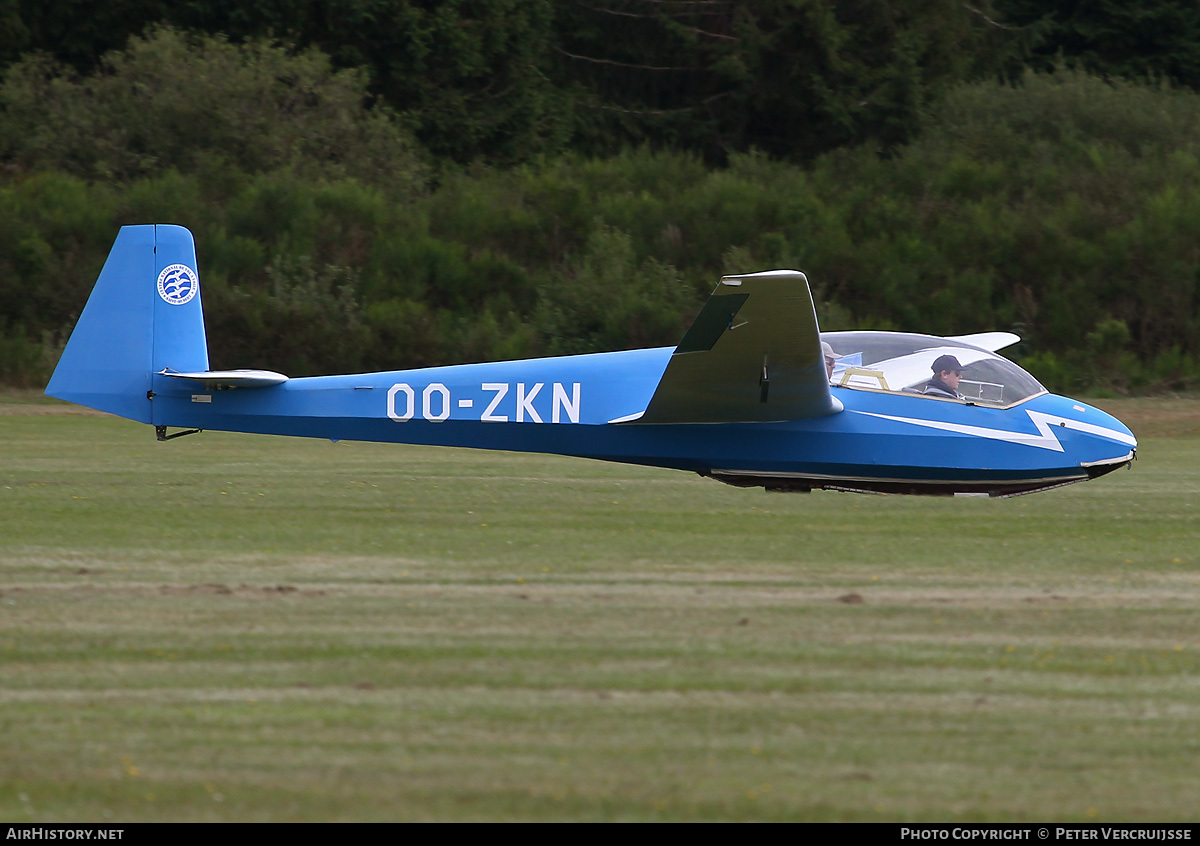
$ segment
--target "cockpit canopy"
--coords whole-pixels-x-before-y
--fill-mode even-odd
[[[830,381],[834,386],[899,393],[921,393],[932,377],[932,364],[940,355],[954,355],[964,368],[958,390],[971,402],[1000,406],[1011,406],[1047,390],[1028,373],[1012,362],[994,353],[957,340],[918,334],[867,331],[821,333],[821,341],[828,342],[838,356]]]

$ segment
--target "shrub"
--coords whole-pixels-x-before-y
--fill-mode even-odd
[[[4,120],[0,122],[0,156],[26,169],[60,169],[88,179],[127,180],[173,168],[185,173],[227,168],[253,174],[287,168],[308,179],[352,177],[385,187],[398,198],[422,192],[426,176],[414,143],[385,107],[367,108],[367,77],[362,70],[333,71],[327,56],[314,49],[296,52],[262,39],[234,45],[219,36],[193,36],[167,27],[131,39],[126,49],[108,54],[97,72],[82,78],[44,55],[31,55],[7,69],[0,91]]]

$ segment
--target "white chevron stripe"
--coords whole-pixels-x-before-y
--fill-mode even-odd
[[[1076,420],[1049,415],[1029,409],[1028,414],[1036,425],[1040,419],[1054,425],[1058,425],[1069,429],[1112,439],[1132,447],[1137,447],[1137,441],[1134,436],[1120,431]]]
[[[1136,439],[1116,430],[1035,411],[1029,409],[1027,413],[1037,430],[1036,434],[996,429],[939,421],[894,416],[861,411],[857,413],[878,418],[977,437],[1002,441],[1060,452],[1064,451],[1053,427],[1066,428],[1112,439],[1130,446],[1136,446]]]

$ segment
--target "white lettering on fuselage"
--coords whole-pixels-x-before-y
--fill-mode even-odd
[[[485,391],[489,391],[496,392],[480,419],[485,422],[507,422],[509,417],[496,415],[495,416],[494,412],[501,401],[508,393],[509,387],[506,383],[485,383],[480,386]]]
[[[560,423],[560,411],[566,411],[568,419],[573,423],[579,423],[580,387],[580,382],[573,383],[571,399],[568,401],[565,388],[562,384],[555,382],[553,388],[552,423]]]
[[[432,383],[424,389],[422,396],[422,416],[427,420],[440,422],[448,418],[451,412],[450,394],[447,388],[441,383]],[[432,410],[433,401],[432,397],[435,393],[440,395],[441,410],[435,414]]]
[[[534,399],[544,384],[539,382],[534,385],[531,391],[526,392],[526,387],[524,383],[517,383],[517,405],[516,418],[517,422],[523,422],[527,411],[532,422],[539,423],[543,422],[532,403]]]
[[[548,397],[541,394],[547,383],[513,383],[481,383],[480,390],[490,395],[482,413],[476,418],[472,414],[460,415],[454,419],[476,419],[481,422],[524,422],[545,423],[548,402],[550,423],[568,422],[578,424],[580,417],[581,384],[577,382],[567,384],[553,382]],[[431,423],[449,420],[453,409],[475,409],[475,398],[454,398],[452,389],[439,382],[435,382],[416,389],[406,382],[392,385],[387,394],[387,416],[397,422],[407,422],[417,416],[417,395],[420,390],[420,418]]]
[[[415,393],[409,385],[401,383],[393,385],[389,390],[387,396],[387,412],[389,417],[398,422],[403,422],[411,419],[414,414],[415,404]],[[396,396],[399,392],[405,395],[405,408],[403,412],[397,411],[396,404]]]

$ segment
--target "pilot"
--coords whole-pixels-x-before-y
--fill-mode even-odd
[[[822,341],[821,344],[828,379],[832,378],[836,362],[841,357],[834,353],[833,349],[829,343]]]
[[[954,355],[944,354],[935,359],[932,365],[934,376],[927,384],[922,393],[926,395],[964,400],[964,395],[958,391],[958,387],[962,373],[962,365]]]

